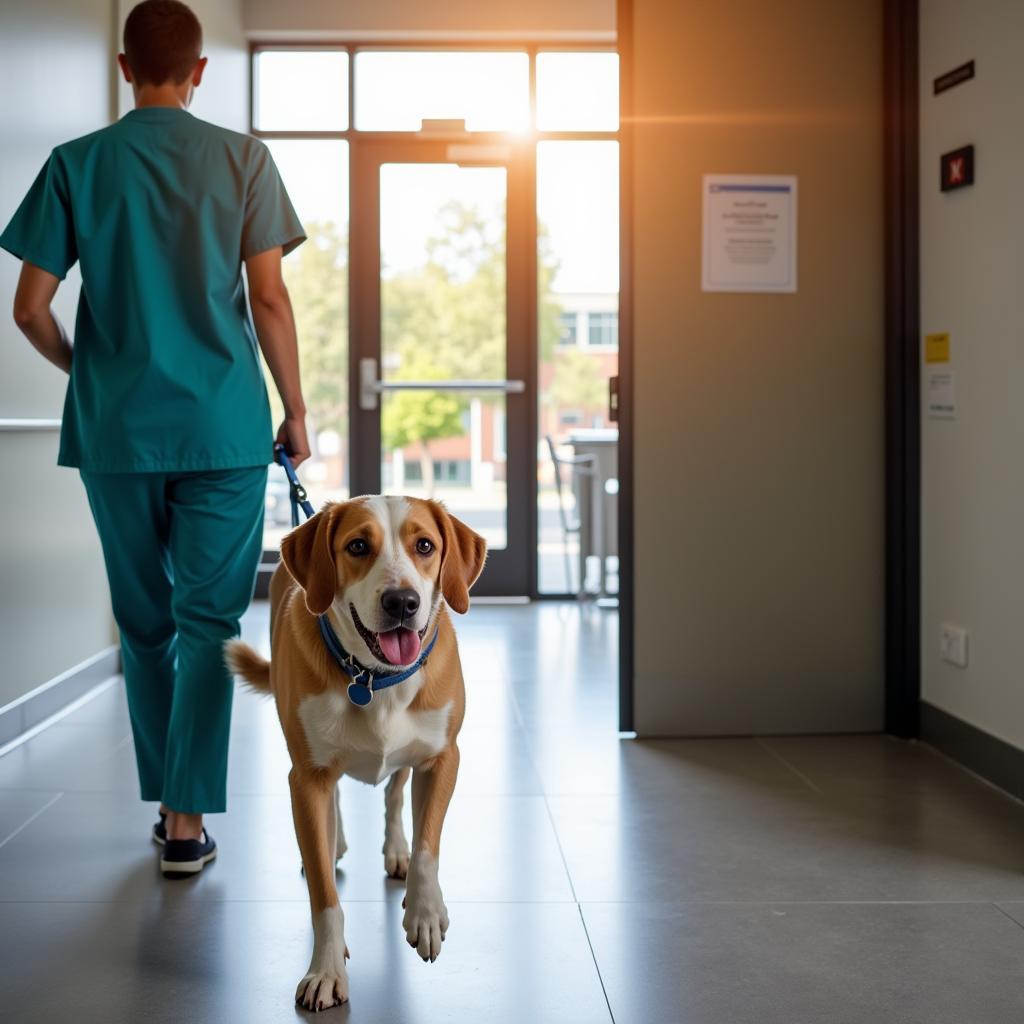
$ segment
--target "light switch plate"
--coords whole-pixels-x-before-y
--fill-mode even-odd
[[[942,659],[958,667],[966,668],[968,659],[967,645],[968,635],[966,629],[950,624],[943,624],[940,628],[940,655]]]

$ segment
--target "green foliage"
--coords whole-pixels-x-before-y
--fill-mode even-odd
[[[347,237],[335,224],[314,222],[306,225],[308,241],[283,263],[283,273],[295,314],[303,389],[313,433],[329,428],[347,435],[347,408],[348,350],[347,327],[348,308]],[[275,387],[270,387],[275,416],[283,414]]]
[[[393,451],[415,443],[425,443],[432,439],[457,436],[463,433],[466,402],[457,393],[441,391],[399,391],[386,396],[382,416],[382,433],[385,446]],[[402,367],[406,372],[404,379],[441,380],[446,376],[432,362],[421,355]]]
[[[556,299],[552,290],[553,282],[559,267],[559,263],[551,248],[550,238],[543,224],[538,223],[538,290],[539,340],[540,361],[550,362],[556,349],[561,330],[560,316],[563,308]]]

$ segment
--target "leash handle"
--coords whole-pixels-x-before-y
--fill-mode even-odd
[[[298,478],[285,447],[282,443],[276,442],[274,446],[275,459],[283,468],[289,481],[292,528],[299,526],[299,507],[304,512],[307,518],[312,518],[315,514],[315,509],[308,499],[307,493]]]

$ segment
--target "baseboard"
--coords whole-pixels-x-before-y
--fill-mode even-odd
[[[983,778],[1019,799],[1024,799],[1024,751],[922,700],[920,706],[920,739]]]
[[[91,690],[120,671],[119,646],[112,645],[30,692],[0,708],[0,749],[6,746],[85,695]]]

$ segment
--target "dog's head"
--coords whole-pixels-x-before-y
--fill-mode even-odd
[[[281,552],[286,568],[305,593],[306,607],[317,616],[333,608],[344,646],[367,666],[401,667],[416,662],[428,628],[434,620],[443,597],[454,612],[465,613],[469,607],[469,589],[481,573],[486,555],[486,542],[436,501],[401,497],[370,496],[326,505],[321,512],[283,538]]]

